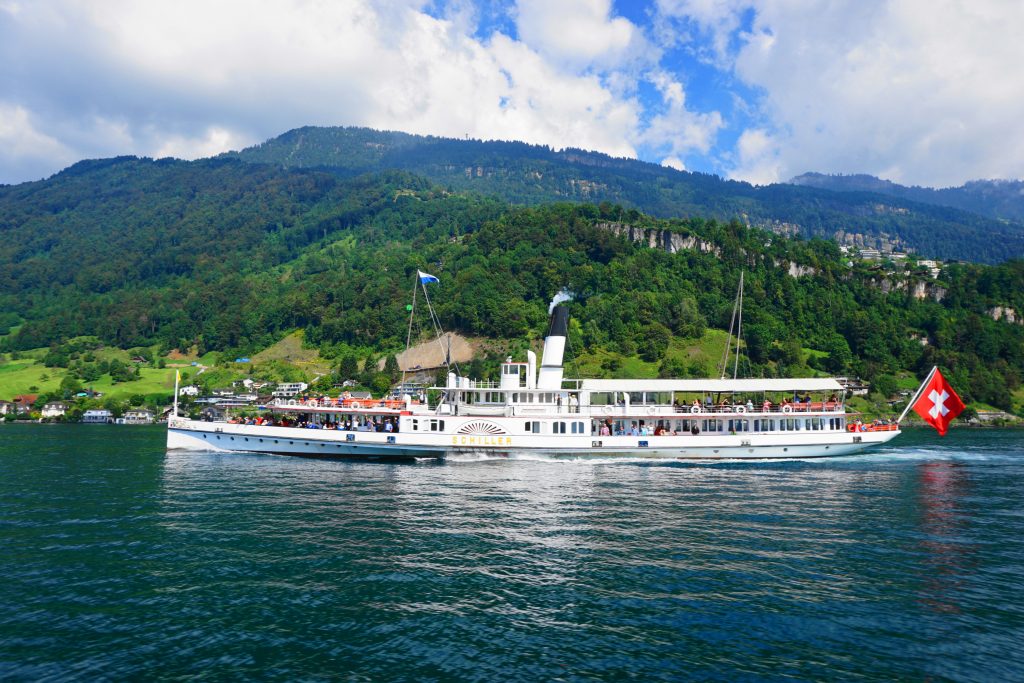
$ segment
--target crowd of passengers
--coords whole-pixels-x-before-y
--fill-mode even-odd
[[[379,432],[393,433],[399,431],[399,423],[397,418],[377,418],[370,416],[361,421],[356,419],[346,419],[337,421],[329,420],[321,423],[300,419],[293,419],[286,417],[261,416],[229,418],[228,423],[261,426],[290,427],[308,429],[321,429],[343,431]]]
[[[700,434],[700,430],[695,424],[688,432],[674,431],[660,423],[654,426],[649,426],[643,421],[633,421],[628,428],[618,423],[614,423],[609,419],[602,422],[597,432],[601,436],[624,436],[628,435],[635,436],[675,436],[687,433],[695,435]]]
[[[700,428],[694,423],[688,431],[680,431],[671,429],[660,422],[656,425],[652,426],[647,425],[643,420],[631,422],[628,428],[624,424],[607,419],[595,429],[594,434],[602,436],[676,436],[688,434],[696,435],[700,434]],[[870,431],[874,428],[898,424],[894,418],[884,419],[876,419],[869,423],[865,423],[859,418],[850,423],[849,431]]]
[[[754,411],[755,405],[750,398],[745,403],[741,401],[732,402],[728,398],[716,404],[709,394],[702,404],[700,400],[695,398],[690,406],[691,409],[696,408],[711,412],[731,412],[738,407],[743,407],[749,412]],[[813,402],[810,396],[806,394],[802,397],[794,396],[792,400],[784,397],[780,403],[775,404],[767,398],[762,402],[760,408],[762,412],[769,412],[777,408],[781,410],[788,405],[800,411],[800,406],[810,406]],[[839,400],[836,394],[832,394],[825,403],[825,407],[832,407],[838,404]],[[674,406],[678,412],[687,412],[687,407],[677,401]]]

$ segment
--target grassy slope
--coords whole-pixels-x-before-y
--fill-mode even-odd
[[[58,390],[67,371],[62,368],[47,368],[32,357],[12,361],[8,360],[0,363],[0,399],[10,400],[16,394],[52,392]],[[173,393],[174,369],[142,368],[140,380],[114,384],[108,374],[86,386],[107,396],[125,398],[137,394],[145,394]],[[30,390],[31,386],[39,387],[35,390]]]

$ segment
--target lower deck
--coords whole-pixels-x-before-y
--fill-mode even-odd
[[[680,432],[655,435],[619,434],[536,434],[480,433],[481,423],[468,423],[443,432],[396,432],[357,431],[201,422],[173,417],[168,426],[168,449],[230,451],[242,451],[327,457],[441,458],[469,453],[499,456],[541,455],[547,457],[613,457],[688,459],[699,460],[812,458],[848,455],[888,441],[900,433],[898,429],[861,433],[842,431],[793,430],[756,433]]]

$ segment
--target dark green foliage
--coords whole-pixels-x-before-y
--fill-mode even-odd
[[[844,192],[869,192],[888,195],[921,203],[956,208],[999,220],[1024,221],[1024,182],[1017,180],[983,180],[971,181],[960,187],[936,189],[913,186],[908,187],[867,175],[827,175],[816,173],[806,173],[792,180],[792,184]]]
[[[316,169],[344,176],[402,168],[455,189],[497,196],[515,204],[531,205],[564,200],[599,203],[600,218],[615,221],[635,221],[641,212],[659,217],[707,216],[726,221],[739,217],[757,227],[786,224],[797,228],[800,235],[832,237],[839,231],[876,237],[883,234],[898,238],[909,247],[933,257],[989,262],[1024,256],[1024,229],[1017,214],[1009,214],[1016,222],[1010,223],[987,216],[978,206],[993,196],[991,190],[970,193],[975,199],[966,202],[938,201],[926,192],[898,195],[878,186],[850,192],[782,184],[758,187],[705,174],[681,172],[653,164],[574,149],[555,151],[547,147],[516,142],[460,140],[357,128],[327,128],[303,127],[227,157],[282,167]],[[1003,192],[1009,196],[1015,188],[1009,187]]]
[[[383,370],[392,382],[397,381],[402,374],[395,356],[389,354],[386,358]]]
[[[355,355],[350,353],[343,356],[339,364],[338,370],[338,374],[341,381],[351,380],[356,378],[358,374],[358,361]]]

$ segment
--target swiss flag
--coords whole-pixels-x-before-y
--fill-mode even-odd
[[[964,404],[936,367],[930,379],[924,386],[913,408],[922,418],[926,422],[932,425],[943,437],[946,433],[950,422],[964,410]]]

